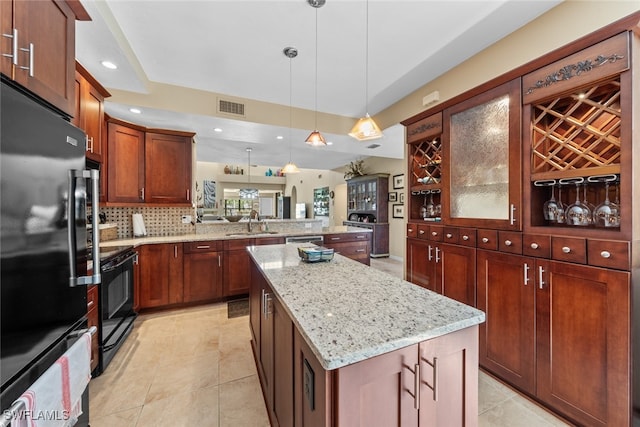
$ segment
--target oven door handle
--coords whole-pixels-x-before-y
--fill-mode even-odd
[[[69,286],[73,287],[81,285],[92,285],[101,283],[101,279],[100,268],[93,268],[93,276],[76,276],[76,256],[77,252],[76,231],[76,207],[77,201],[75,195],[78,178],[90,178],[92,186],[92,208],[97,210],[99,205],[99,170],[69,170],[68,178],[67,213],[67,217],[69,260],[70,273],[69,282]],[[92,217],[92,236],[93,241],[92,254],[94,262],[99,259],[99,238],[98,215],[94,214]]]
[[[107,273],[112,271],[116,269],[124,264],[130,260],[133,259],[139,255],[135,252],[132,253],[125,258],[123,259],[115,265],[112,266],[110,265],[101,268],[102,273]]]

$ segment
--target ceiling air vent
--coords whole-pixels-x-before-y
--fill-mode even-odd
[[[241,103],[234,102],[226,100],[218,99],[218,112],[242,116],[246,115],[245,114],[244,109],[245,109],[245,105]]]
[[[366,147],[366,148],[370,149],[374,149],[380,147],[380,144],[373,143],[375,144],[371,144]]]

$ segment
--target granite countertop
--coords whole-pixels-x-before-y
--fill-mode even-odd
[[[105,247],[124,246],[129,245],[138,246],[146,244],[171,243],[192,242],[214,240],[244,239],[248,238],[301,236],[308,235],[313,236],[321,234],[371,232],[371,230],[349,226],[334,226],[330,227],[323,227],[322,232],[313,231],[304,232],[300,231],[264,232],[259,231],[248,233],[242,231],[232,232],[197,233],[169,236],[153,236],[119,239],[100,242],[100,247]]]
[[[264,273],[270,284],[300,332],[326,371],[335,369],[391,351],[482,323],[485,319],[484,312],[337,254],[331,262],[305,263],[298,258],[297,247],[305,244],[256,246],[249,248],[250,254]]]

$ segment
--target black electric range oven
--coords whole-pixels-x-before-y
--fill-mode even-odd
[[[118,246],[116,247],[100,247],[100,265],[102,281],[99,287],[99,329],[100,351],[98,365],[94,373],[95,377],[104,371],[131,331],[137,315],[133,308],[133,269],[138,255],[132,246]]]

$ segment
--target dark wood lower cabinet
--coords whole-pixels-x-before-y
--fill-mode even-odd
[[[175,244],[154,244],[144,245],[139,248],[139,262],[140,284],[139,295],[141,309],[158,307],[182,303],[183,299],[183,243]]]
[[[324,369],[274,294],[268,282],[252,261],[251,266],[250,321],[253,338],[252,345],[267,408],[273,426],[337,427],[364,426],[407,427],[476,426],[478,421],[478,327],[474,326],[329,371]]]
[[[621,271],[478,250],[478,308],[486,312],[486,322],[480,326],[480,362],[482,366],[580,425],[599,426],[628,426],[630,421],[630,326],[630,273]]]

